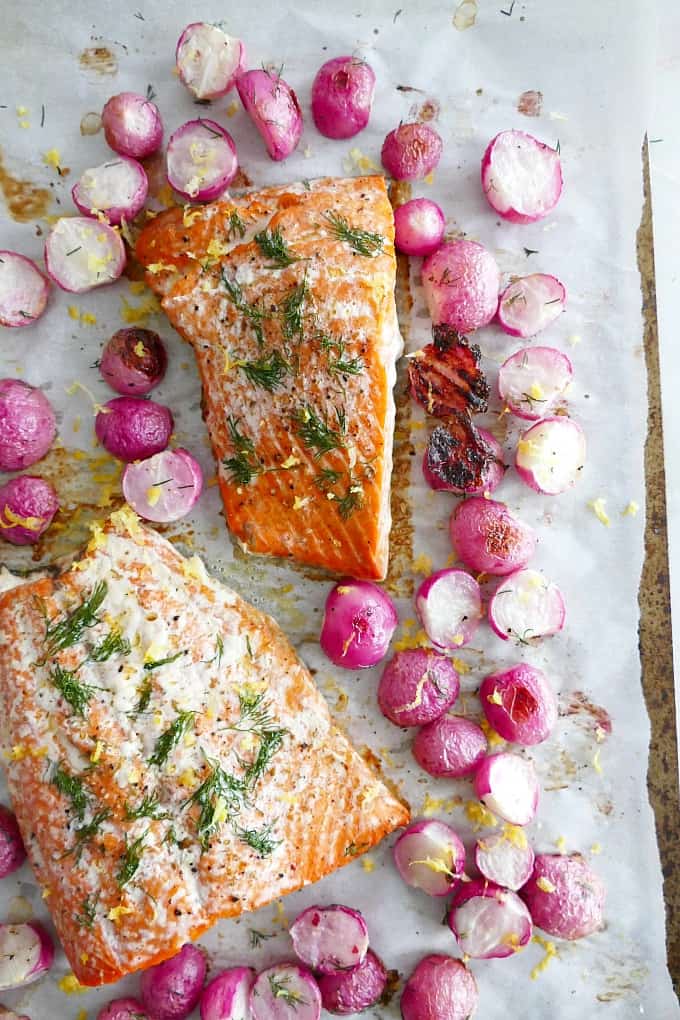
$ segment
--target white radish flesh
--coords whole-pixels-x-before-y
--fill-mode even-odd
[[[199,463],[185,450],[179,448],[174,450],[165,450],[146,459],[127,464],[122,477],[122,488],[125,499],[139,516],[147,520],[163,523],[176,521],[187,515],[199,499],[203,485],[203,476]]]
[[[434,202],[425,198],[415,198],[397,207],[394,214],[395,228],[395,248],[406,254],[416,256],[427,256],[436,250],[441,243],[445,229],[445,217],[440,207]]]
[[[268,968],[259,974],[251,991],[250,1004],[253,1020],[319,1020],[321,1009],[321,996],[315,980],[310,971],[293,963],[281,963]]]
[[[510,514],[505,504],[481,497],[472,497],[460,503],[452,515],[450,523],[450,533],[453,546],[458,558],[475,571],[496,575],[505,575],[525,566],[533,555],[538,539],[532,528]]]
[[[532,923],[530,914],[524,903],[515,892],[478,880],[474,880],[459,887],[454,896],[448,917],[448,923],[463,953],[472,958],[482,959],[503,958],[513,955],[529,942],[532,934]]]
[[[416,609],[427,635],[436,646],[442,649],[455,649],[467,644],[474,636],[482,615],[481,593],[478,583],[463,570],[443,569],[431,575],[420,586],[416,595]]]
[[[498,385],[500,398],[515,416],[527,420],[536,421],[550,414],[558,400],[566,391],[572,380],[573,368],[569,358],[556,349],[548,347],[527,347],[518,351],[507,359],[499,370]]]
[[[500,273],[493,255],[479,243],[465,240],[458,240],[442,245],[424,261],[422,268],[422,282],[428,308],[434,324],[446,323],[461,333],[467,333],[488,324],[494,317],[497,310]]]
[[[144,168],[135,160],[127,157],[119,156],[118,158],[85,170],[71,191],[73,200],[81,213],[86,216],[96,216],[98,212],[103,214],[111,225],[119,225],[123,219],[129,222],[140,212],[146,200],[148,191],[148,180]]]
[[[52,965],[54,958],[54,948],[51,938],[39,924],[31,922],[19,924],[0,924],[0,990],[22,987],[41,977]]]
[[[208,983],[201,996],[200,1003],[200,1012],[201,1020],[251,1020],[250,1003],[250,994],[255,978],[255,971],[249,967],[234,967],[221,972]]]
[[[49,282],[33,261],[16,252],[0,250],[0,326],[11,327],[24,327],[30,325],[44,313],[47,303],[49,291]]]
[[[435,471],[431,458],[430,446],[424,452],[422,465],[423,475],[428,485],[435,491],[449,491],[461,495],[490,495],[497,489],[504,477],[506,469],[503,459],[503,450],[493,434],[478,426],[477,431],[491,451],[493,457],[483,471],[482,484],[465,489],[450,484]]]
[[[181,35],[176,46],[176,66],[181,81],[197,99],[208,100],[219,98],[231,90],[245,65],[245,47],[241,41],[229,35],[219,26],[202,22],[188,24]]]
[[[518,827],[507,825],[504,831],[479,839],[476,844],[474,857],[476,866],[485,879],[500,886],[516,891],[524,885],[531,875],[534,864],[534,853],[523,830]]]
[[[584,432],[577,423],[564,416],[543,418],[523,433],[518,443],[516,457],[516,469],[522,480],[535,491],[550,495],[556,495],[566,491],[577,483],[584,466],[586,457],[586,444]]]
[[[547,274],[535,273],[514,281],[501,293],[498,308],[498,321],[502,329],[510,335],[522,338],[532,337],[556,320],[564,310],[566,299],[565,286],[555,277]]]
[[[430,649],[406,649],[396,653],[383,672],[378,689],[378,702],[383,715],[398,726],[419,726],[435,720],[456,702],[460,688],[458,673],[448,658]]]
[[[475,774],[474,783],[476,795],[490,811],[511,824],[520,826],[527,825],[535,816],[539,798],[539,785],[534,766],[530,760],[509,752],[503,752],[486,758],[480,764]]]
[[[487,751],[487,739],[481,727],[471,720],[461,717],[446,714],[423,727],[415,737],[412,748],[413,754],[420,766],[430,774],[437,777],[458,778],[471,774],[483,759]]]
[[[540,638],[555,634],[563,628],[566,614],[564,601],[561,593],[555,584],[546,580],[540,572],[530,569],[523,569],[511,574],[500,583],[489,602],[488,611],[489,623],[498,636],[505,640],[513,640],[521,644],[527,644]]]
[[[363,962],[351,971],[344,971],[318,977],[318,984],[324,1009],[335,1015],[350,1015],[364,1011],[377,1003],[384,993],[388,979],[388,974],[382,960],[369,948]]]
[[[483,190],[490,205],[500,216],[514,223],[530,223],[545,217],[558,202],[562,189],[562,174],[559,153],[525,132],[510,130],[500,133],[490,142],[483,156],[481,171]]]
[[[117,153],[137,159],[141,159],[152,154],[160,147],[163,135],[163,125],[158,108],[149,98],[136,93],[124,92],[109,98],[102,111],[102,123],[107,143]]]
[[[550,854],[536,854],[534,870],[527,884],[521,889],[521,895],[529,908],[534,924],[551,935],[568,940],[574,940],[592,934],[603,927],[603,915],[606,892],[604,884],[580,854],[575,853],[570,855]]]
[[[236,175],[238,164],[235,145],[229,133],[214,121],[202,118],[185,123],[173,133],[169,139],[166,156],[168,180],[173,189],[186,198],[203,201],[210,201],[217,198],[225,191]]]
[[[420,961],[408,979],[402,993],[400,1005],[403,1020],[470,1020],[477,1008],[479,996],[476,981],[471,972],[462,961],[442,954],[431,954]]]
[[[400,875],[406,884],[435,897],[447,895],[463,876],[465,865],[465,847],[455,831],[443,822],[435,820],[413,822],[399,837],[393,849],[395,863]]]
[[[264,70],[248,70],[239,76],[236,85],[242,104],[264,141],[268,153],[271,159],[277,161],[283,160],[292,153],[297,146],[302,133],[303,123],[302,113],[295,93],[286,82],[275,73]]]
[[[302,912],[295,920],[290,928],[295,954],[305,965],[322,974],[352,969],[362,962],[368,949],[369,942],[367,925],[360,912],[341,905],[332,905],[328,907],[313,906]]]
[[[126,261],[125,249],[121,238],[112,227],[88,217],[60,218],[51,229],[45,245],[45,258],[47,271],[52,280],[64,290],[74,293],[82,293],[114,281],[122,274]]]
[[[482,681],[479,693],[481,703],[489,724],[503,739],[527,746],[535,745],[547,739],[554,727],[558,716],[558,708],[556,696],[545,674],[539,669],[528,664],[520,663],[506,670],[489,675]]]

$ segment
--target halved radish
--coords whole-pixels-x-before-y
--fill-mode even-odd
[[[510,668],[486,676],[481,684],[479,694],[483,710],[491,727],[505,740],[528,746],[537,744],[547,739],[555,725],[558,715],[557,697],[543,671],[526,663],[519,663]]]
[[[518,443],[516,457],[516,469],[522,480],[535,491],[550,495],[560,494],[576,484],[584,465],[586,456],[586,440],[582,428],[571,419],[563,416],[543,418],[523,433]]]
[[[369,941],[367,925],[361,913],[344,905],[333,905],[326,907],[313,906],[300,913],[289,929],[296,956],[310,968],[321,973],[334,973],[338,971],[353,969],[362,962],[368,949]]]
[[[547,274],[537,273],[516,280],[509,284],[500,295],[497,316],[499,324],[504,331],[510,335],[522,338],[532,337],[552,323],[564,310],[566,299],[565,286],[555,277]]]
[[[498,487],[505,476],[506,466],[503,461],[503,449],[492,433],[478,426],[476,431],[488,448],[491,455],[482,471],[481,485],[474,485],[464,489],[455,485],[446,479],[448,459],[434,454],[440,452],[446,456],[446,450],[436,451],[431,444],[428,444],[423,456],[422,468],[425,481],[434,491],[448,491],[461,495],[465,494],[469,495],[492,494]]]
[[[550,413],[558,399],[567,389],[572,379],[573,369],[569,358],[557,349],[548,347],[527,347],[521,349],[507,359],[499,369],[498,384],[500,398],[514,415],[520,418],[533,421],[539,420]]]
[[[59,219],[49,232],[45,246],[45,258],[48,275],[64,290],[74,293],[82,293],[99,286],[113,282],[122,274],[126,261],[125,249],[119,234],[110,226],[87,217],[65,217]]]
[[[422,727],[414,739],[412,747],[413,755],[420,766],[430,774],[437,777],[458,778],[471,774],[487,753],[487,740],[483,730],[473,721],[464,717],[447,714]]]
[[[13,327],[22,327],[30,325],[44,313],[49,295],[49,281],[32,260],[16,252],[0,250],[0,326]]]
[[[503,752],[485,758],[478,767],[474,779],[475,794],[489,810],[511,824],[520,826],[527,825],[535,816],[539,798],[539,784],[533,763],[528,759],[509,752]]]
[[[433,574],[422,582],[416,594],[416,609],[427,635],[436,646],[443,649],[455,649],[468,643],[473,637],[482,616],[481,594],[479,584],[465,571],[446,568]]]
[[[424,820],[413,823],[399,837],[393,848],[394,860],[400,875],[406,884],[433,896],[446,896],[463,876],[465,865],[465,847],[455,831],[443,822],[436,820]]]
[[[33,922],[13,924],[0,924],[0,990],[23,987],[44,975],[51,968],[54,958],[54,947],[51,937],[40,924]]]
[[[298,145],[303,130],[303,119],[301,109],[296,95],[292,88],[277,73],[263,69],[248,70],[239,76],[236,85],[243,107],[263,139],[269,156],[272,160],[279,161],[284,159],[292,153]]]
[[[101,119],[107,143],[117,153],[137,159],[141,159],[152,154],[160,147],[163,136],[163,125],[158,107],[147,97],[133,92],[123,92],[110,98],[104,106]]]
[[[245,48],[241,40],[231,37],[218,25],[198,22],[187,25],[179,38],[176,49],[176,67],[181,81],[197,99],[210,100],[223,96],[234,87],[238,76],[245,66]]]
[[[324,1009],[335,1015],[350,1015],[361,1012],[378,1003],[384,993],[388,979],[387,969],[380,958],[369,948],[363,962],[351,971],[345,971],[318,976],[318,984]]]
[[[180,448],[173,450],[165,450],[146,459],[127,464],[122,477],[123,495],[130,506],[144,519],[162,523],[176,521],[188,514],[200,497],[203,485],[203,477],[200,465],[186,450]]]
[[[220,972],[210,981],[201,994],[200,1005],[201,1020],[250,1020],[250,1009],[249,1002],[250,994],[256,975],[252,968],[244,966],[236,966]]]
[[[448,916],[448,923],[463,953],[472,958],[484,959],[503,958],[512,955],[529,942],[532,934],[532,923],[529,911],[524,903],[515,892],[481,880],[474,880],[459,886],[454,896]]]
[[[148,192],[148,181],[146,173],[141,164],[134,159],[122,156],[118,158],[85,170],[71,191],[73,201],[84,216],[95,216],[99,213],[103,213],[110,224],[119,225],[124,218],[129,223],[143,208]]]
[[[258,975],[249,997],[253,1020],[319,1020],[321,1009],[321,995],[313,976],[309,970],[294,963],[279,963],[264,970]]]
[[[534,853],[522,828],[508,824],[503,831],[477,840],[474,853],[476,865],[484,878],[500,886],[516,891],[526,883],[534,867]]]
[[[606,893],[604,883],[591,869],[580,853],[567,854],[537,854],[531,878],[520,892],[529,909],[534,923],[549,934],[563,939],[574,940],[592,934],[603,927],[603,915]]]
[[[238,168],[238,163],[235,144],[230,134],[215,121],[199,118],[185,123],[174,132],[169,139],[166,156],[168,181],[173,188],[185,198],[203,201],[210,201],[220,196],[234,179]]]
[[[402,1020],[469,1020],[476,1011],[479,999],[477,985],[473,974],[461,960],[441,954],[429,954],[418,963],[405,984],[400,1003]]]
[[[483,156],[481,168],[482,187],[489,203],[500,216],[514,223],[531,223],[544,217],[557,205],[563,185],[560,158],[557,151],[524,132],[509,130],[500,133],[490,142]]]
[[[534,553],[538,539],[532,528],[510,514],[505,504],[487,498],[472,497],[459,503],[451,517],[450,524],[451,541],[458,558],[475,571],[498,575],[506,575],[526,565]]]
[[[566,613],[564,601],[561,592],[554,583],[547,581],[541,573],[532,569],[521,569],[509,575],[498,586],[489,603],[488,610],[489,623],[498,636],[505,640],[513,640],[521,644],[527,644],[537,639],[554,634],[563,628]]]

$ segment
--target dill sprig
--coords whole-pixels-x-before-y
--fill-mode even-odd
[[[336,500],[336,505],[343,520],[348,520],[354,512],[362,507],[364,502],[363,488],[350,477],[350,483],[344,495]]]
[[[282,385],[285,377],[291,369],[290,364],[286,361],[278,350],[274,350],[268,355],[262,357],[255,361],[245,362],[240,362],[239,366],[246,376],[252,383],[272,392]]]
[[[287,244],[279,228],[272,230],[264,230],[255,235],[254,239],[261,251],[267,257],[273,261],[265,268],[285,268],[300,260],[299,257],[293,254]]]
[[[125,801],[125,820],[137,820],[146,817],[156,820],[161,820],[169,817],[168,813],[163,811],[159,802],[158,795],[154,793],[150,795],[145,795],[139,803],[133,808]]]
[[[171,725],[157,738],[153,753],[149,759],[149,763],[160,767],[165,764],[172,750],[177,746],[194,722],[196,712],[192,711],[184,711],[179,713]]]
[[[146,675],[141,684],[137,689],[139,696],[135,711],[139,713],[145,712],[149,706],[152,694],[152,682],[150,677]]]
[[[80,641],[86,629],[90,628],[100,622],[97,614],[107,594],[108,588],[106,581],[100,581],[78,607],[57,621],[46,621],[46,626],[44,640],[45,646],[45,655],[39,664],[42,665],[46,659],[67,648],[71,647]]]
[[[65,771],[59,762],[54,769],[50,781],[62,795],[69,798],[72,812],[79,821],[83,820],[89,801],[82,779]]]
[[[126,846],[125,852],[120,859],[120,865],[116,875],[116,881],[121,889],[133,878],[139,867],[144,848],[144,842],[148,833],[148,828],[143,834],[130,844]]]
[[[305,404],[303,408],[297,412],[296,417],[298,434],[302,439],[306,446],[314,450],[316,459],[333,450],[345,446],[341,433],[329,426],[327,422],[319,416],[311,405]],[[341,430],[343,426],[344,419],[336,410]]]
[[[232,210],[229,217],[227,232],[229,239],[235,238],[237,234],[242,239],[245,235],[246,231],[246,227],[242,219],[236,210]]]
[[[273,721],[270,709],[270,703],[267,699],[264,692],[254,693],[242,690],[239,694],[239,706],[240,714],[238,722],[234,728],[243,731],[263,731],[272,727]]]
[[[52,684],[71,707],[74,714],[84,718],[85,711],[96,688],[78,680],[75,671],[63,668],[60,664],[56,663],[50,673],[49,678]]]
[[[301,282],[293,288],[284,300],[282,308],[283,328],[284,335],[287,339],[292,340],[297,337],[302,340],[303,330],[303,317],[305,300],[307,295],[307,280],[305,276]]]
[[[277,978],[274,974],[270,974],[268,979],[272,995],[276,999],[280,999],[296,1011],[298,1005],[306,1005],[307,1001],[300,993],[295,991],[289,987],[290,979],[288,976]]]
[[[262,322],[266,315],[264,309],[256,305],[248,303],[245,298],[240,284],[235,280],[230,280],[222,269],[221,278],[224,286],[230,299],[237,309],[250,321],[259,343],[262,343],[264,338]]]
[[[346,358],[341,351],[338,356],[334,361],[329,362],[329,370],[333,373],[343,375],[357,375],[362,373],[364,369],[364,363],[360,357]]]
[[[180,649],[177,653],[158,660],[153,660],[143,663],[143,670],[148,673],[164,665],[172,663],[181,657],[186,654],[186,649]]]
[[[239,419],[229,415],[226,420],[230,438],[234,448],[234,454],[230,457],[223,460],[224,466],[229,470],[231,480],[241,485],[248,485],[261,469],[255,453],[253,441],[241,432],[239,426]]]
[[[83,851],[85,847],[99,832],[104,821],[108,819],[110,815],[110,810],[105,808],[97,812],[89,822],[78,827],[75,832],[76,838],[74,845],[61,856],[65,857],[75,852],[76,861],[80,860]]]
[[[331,226],[333,233],[337,239],[346,242],[355,253],[368,257],[373,257],[383,252],[384,238],[379,234],[352,227],[344,217],[335,212],[327,212],[324,217]]]
[[[94,662],[104,662],[114,655],[120,654],[125,655],[129,654],[131,650],[130,642],[121,633],[119,629],[113,628],[105,638],[98,644],[94,648],[89,654],[88,658]]]
[[[254,760],[246,766],[244,780],[247,787],[252,788],[257,784],[269,767],[275,754],[280,750],[284,737],[288,734],[286,729],[272,729],[264,731],[259,734],[260,742],[257,754]]]
[[[265,933],[255,929],[249,929],[249,939],[251,948],[256,949],[265,941],[269,940],[276,937],[276,933]]]
[[[246,795],[245,782],[226,772],[217,760],[207,758],[210,769],[208,776],[200,785],[183,803],[183,807],[195,804],[200,808],[196,826],[196,830],[202,850],[208,850],[211,837],[216,833],[223,822],[231,819],[242,808]]]
[[[82,901],[81,906],[80,913],[76,915],[76,921],[79,926],[90,930],[93,928],[96,916],[96,909],[100,894],[98,893],[93,897],[89,895]]]
[[[271,834],[272,823],[269,823],[260,830],[243,828],[239,826],[234,826],[234,832],[238,839],[255,851],[260,858],[264,858],[271,855],[277,847],[281,844],[281,840],[274,839]]]
[[[337,470],[329,468],[323,468],[315,479],[315,484],[322,492],[327,493],[339,482],[342,477],[343,473]]]

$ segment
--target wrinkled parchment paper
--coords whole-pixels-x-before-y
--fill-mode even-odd
[[[532,980],[529,975],[547,953],[537,942],[508,961],[472,961],[480,989],[479,1017],[631,1018],[642,1013],[659,1020],[680,1015],[666,970],[661,875],[645,781],[649,727],[641,693],[637,647],[637,588],[642,556],[645,381],[634,237],[641,207],[640,150],[647,110],[650,39],[643,7],[587,0],[457,3],[412,2],[202,3],[199,8],[157,0],[126,0],[114,5],[8,0],[2,5],[0,142],[6,191],[9,176],[49,190],[47,213],[73,212],[68,191],[80,172],[109,155],[102,134],[81,136],[80,119],[117,91],[154,89],[168,132],[201,112],[172,73],[175,41],[188,20],[228,18],[229,30],[247,40],[251,65],[279,64],[302,101],[308,123],[299,149],[285,164],[272,164],[233,95],[214,103],[209,112],[233,132],[244,171],[254,187],[324,174],[356,173],[378,164],[382,137],[401,120],[432,117],[446,148],[433,182],[413,189],[442,202],[451,230],[482,241],[493,250],[505,275],[549,270],[563,280],[569,292],[567,311],[539,340],[567,352],[576,372],[567,407],[588,432],[589,462],[576,491],[554,498],[533,494],[509,472],[498,494],[541,535],[535,565],[562,588],[568,609],[566,630],[535,648],[506,646],[484,626],[456,659],[465,671],[459,711],[479,715],[475,691],[484,673],[521,658],[545,668],[560,693],[561,719],[548,745],[531,750],[545,790],[531,836],[537,851],[582,850],[609,885],[606,931],[580,943],[557,943],[557,956]],[[33,329],[1,332],[1,371],[45,388],[59,413],[62,448],[52,453],[42,470],[54,479],[67,506],[64,530],[55,530],[41,550],[44,563],[76,549],[89,515],[101,515],[118,490],[114,466],[92,448],[92,401],[79,382],[100,402],[111,397],[94,367],[104,340],[120,325],[124,298],[135,309],[149,299],[123,282],[102,291],[74,297],[53,290],[48,315]],[[275,615],[293,639],[356,745],[370,745],[415,810],[445,818],[472,844],[472,829],[462,805],[472,796],[469,783],[435,782],[413,766],[409,735],[381,719],[375,704],[376,669],[357,674],[332,669],[315,644],[328,581],[306,572],[234,554],[220,515],[217,489],[209,486],[194,514],[170,533],[246,597]],[[458,952],[442,920],[443,904],[405,888],[393,869],[389,841],[325,881],[253,916],[219,924],[203,941],[215,968],[243,961],[256,966],[292,955],[284,924],[311,902],[348,902],[366,913],[374,947],[404,977],[426,952]],[[448,562],[447,520],[455,499],[423,488],[419,467],[426,432],[421,414],[404,396],[400,382],[395,478],[398,540],[389,584],[399,603],[402,642],[417,630],[410,592],[423,574]],[[566,185],[558,210],[544,223],[518,227],[499,221],[486,204],[479,185],[479,159],[490,136],[507,127],[526,129],[562,149]],[[311,77],[324,59],[343,53],[360,53],[375,67],[378,85],[371,125],[356,141],[328,142],[315,133],[308,110]],[[155,396],[174,408],[177,441],[192,450],[213,475],[192,355],[160,316],[147,321],[161,332],[171,351],[171,370]],[[68,997],[56,984],[68,970],[61,952],[47,981],[1,997],[37,1020],[94,1014],[113,994],[105,989]],[[47,913],[28,866],[0,884],[0,917],[18,920]],[[408,351],[428,342],[429,325],[413,259],[410,283],[402,279],[402,324]],[[1,205],[2,245],[41,258],[45,219],[16,223]],[[478,335],[490,377],[519,344],[492,326]],[[490,421],[511,452],[517,431],[494,397]],[[542,113],[532,118],[518,111],[518,99],[526,91],[542,92]],[[2,559],[15,568],[31,566],[29,555],[3,546]],[[604,526],[586,504],[603,497],[611,526]],[[66,177],[41,160],[53,148]],[[250,929],[272,936],[250,950]],[[374,1016],[397,1017],[396,999]],[[116,995],[138,987],[133,977],[115,989]],[[633,500],[641,507],[637,515],[621,513]]]

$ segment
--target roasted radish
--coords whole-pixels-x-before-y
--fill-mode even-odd
[[[525,663],[520,663],[507,669],[487,676],[481,683],[479,694],[483,710],[490,725],[505,740],[527,746],[534,745],[546,740],[554,728],[558,715],[557,699],[549,682],[542,670]]]
[[[369,946],[368,930],[362,914],[354,909],[339,904],[326,907],[314,906],[306,909],[296,918],[289,930],[296,956],[306,965],[316,972],[327,974],[355,968],[364,958]]]
[[[475,979],[471,972],[461,960],[441,954],[432,954],[421,960],[406,982],[401,998],[400,1006],[403,1020],[470,1020],[477,1008],[479,996]]]
[[[500,276],[497,264],[490,252],[479,243],[465,240],[457,240],[440,246],[422,265],[422,281],[427,305],[434,324],[445,323],[462,333],[472,331],[485,325],[493,319],[497,311]]]
[[[5,877],[17,870],[23,863],[26,858],[26,853],[15,815],[8,808],[0,804],[0,879]]]
[[[534,869],[530,878],[520,892],[530,911],[534,924],[551,935],[568,940],[574,940],[590,935],[603,927],[603,914],[606,892],[604,884],[579,853],[569,855],[553,854],[536,854]]]
[[[116,999],[110,1002],[99,1011],[97,1015],[97,1020],[150,1020],[149,1015],[139,1001],[129,997]]]
[[[564,310],[566,299],[566,289],[557,278],[548,274],[536,273],[513,281],[500,295],[498,310],[498,321],[502,329],[511,336],[526,338],[532,337],[552,323]]]
[[[107,224],[88,217],[61,217],[50,230],[45,246],[45,259],[47,271],[51,279],[66,292],[82,293],[114,281],[122,274],[126,261],[125,249],[119,234]]]
[[[340,971],[333,974],[323,974],[318,977],[318,985],[324,1009],[333,1014],[340,1015],[349,1015],[362,1012],[374,1005],[381,999],[387,985],[388,975],[386,968],[377,955],[369,948],[362,962],[351,971]]]
[[[109,98],[102,111],[102,123],[107,143],[117,153],[137,159],[141,159],[154,153],[161,145],[163,134],[163,125],[158,108],[149,98],[136,93],[124,92]]]
[[[382,146],[381,157],[382,163],[388,174],[396,180],[421,180],[433,171],[439,163],[443,147],[442,139],[436,131],[427,124],[419,123],[402,123],[387,135]]]
[[[7,378],[0,380],[0,471],[21,470],[39,461],[50,449],[56,434],[56,421],[53,409],[48,399],[41,390],[19,380]]]
[[[415,604],[418,615],[429,638],[438,648],[448,650],[458,648],[468,643],[476,631],[482,615],[481,594],[478,582],[463,570],[446,568],[433,574],[422,582],[416,594]]]
[[[483,758],[475,773],[474,784],[476,795],[489,810],[511,824],[520,826],[527,825],[535,816],[539,798],[539,785],[534,766],[530,760],[509,752],[503,752]]]
[[[537,537],[532,528],[510,514],[505,504],[483,497],[473,497],[460,502],[451,517],[450,534],[454,549],[459,559],[475,571],[495,575],[506,575],[527,565],[536,549]]]
[[[555,584],[546,580],[540,572],[530,569],[521,569],[507,576],[498,586],[489,603],[488,610],[489,623],[498,636],[505,640],[513,640],[521,644],[528,644],[543,637],[552,635],[563,629],[566,612],[562,594]]]
[[[200,1003],[200,1012],[201,1020],[250,1020],[250,994],[256,976],[253,968],[241,966],[224,970],[211,980],[202,992]]]
[[[423,725],[436,719],[455,703],[461,686],[458,674],[450,660],[443,655],[428,649],[408,649],[397,652],[384,669],[378,688],[378,703],[383,714],[396,725],[404,727]]]
[[[173,189],[187,199],[209,201],[218,198],[228,187],[237,173],[238,163],[235,144],[230,134],[215,121],[201,118],[187,122],[178,128],[169,139],[166,156],[168,180]]]
[[[425,726],[417,733],[412,746],[413,755],[420,766],[431,775],[438,777],[459,778],[473,773],[487,752],[487,739],[482,729],[473,721],[460,716],[446,714]]]
[[[320,637],[321,647],[330,660],[336,665],[347,669],[366,668],[374,665],[384,657],[398,622],[397,614],[392,599],[380,588],[371,582],[349,579],[344,579],[332,589],[327,598]]]
[[[531,488],[543,494],[556,495],[566,491],[576,483],[584,466],[586,455],[586,444],[584,432],[577,423],[564,416],[543,418],[523,433],[518,443],[516,457],[516,469],[522,480]]]
[[[35,544],[50,525],[59,508],[59,502],[56,492],[51,484],[39,476],[23,475],[11,479],[0,486],[0,538],[16,545],[24,545]]]
[[[236,85],[242,104],[264,141],[268,153],[271,159],[277,161],[283,160],[292,153],[297,146],[302,133],[303,123],[302,113],[295,93],[285,81],[274,72],[263,70],[248,70],[239,76]]]
[[[413,823],[400,835],[393,849],[395,863],[400,875],[406,884],[435,897],[448,895],[463,875],[465,867],[465,847],[455,831],[443,822],[435,820],[426,820]]]
[[[142,1003],[153,1020],[185,1020],[197,1005],[201,996],[207,968],[205,954],[196,946],[188,943],[173,957],[151,967],[143,972],[140,986]]]
[[[50,283],[32,260],[16,252],[0,250],[0,326],[11,327],[22,327],[30,325],[44,313],[47,303]]]
[[[544,218],[557,204],[562,190],[562,175],[560,157],[557,151],[524,132],[509,130],[500,133],[490,142],[483,156],[481,170],[482,186],[488,202],[499,215],[512,222],[526,224]]]
[[[128,462],[144,459],[162,451],[167,447],[173,427],[173,416],[168,408],[153,401],[132,397],[117,397],[107,402],[98,412],[95,421],[95,431],[98,439],[107,451],[121,460]]]
[[[445,229],[445,217],[440,207],[434,202],[425,198],[415,198],[397,207],[394,214],[395,228],[395,248],[406,254],[416,256],[427,256],[436,250],[441,243]]]
[[[482,880],[474,880],[468,883],[462,883],[455,892],[448,915],[449,926],[465,956],[481,959],[502,958],[512,955],[528,943],[532,934],[532,920],[528,909],[516,893]]]
[[[457,416],[463,416],[467,419],[472,414],[485,412],[488,407],[489,386],[480,366],[481,352],[477,345],[471,344],[446,323],[433,326],[433,342],[420,349],[409,358],[408,371],[411,394],[430,415],[446,419]]]
[[[74,203],[84,216],[95,216],[102,213],[111,225],[118,225],[124,220],[130,222],[142,209],[146,200],[148,189],[148,180],[144,168],[135,160],[128,157],[119,156],[118,158],[85,170],[71,191]]]
[[[217,25],[201,22],[188,24],[179,38],[176,49],[176,67],[181,81],[197,100],[211,100],[223,96],[233,88],[240,73],[245,69],[245,48],[241,40],[231,37]]]
[[[500,397],[512,414],[520,418],[535,421],[550,414],[558,400],[566,391],[571,382],[573,371],[569,358],[556,349],[547,347],[527,347],[518,351],[507,359],[499,369],[498,386]]]
[[[367,126],[371,110],[375,88],[375,74],[367,62],[356,57],[345,56],[332,59],[324,63],[317,73],[312,86],[311,105],[313,118],[318,131],[326,137],[334,139],[345,139],[353,137]]]
[[[146,394],[163,380],[167,366],[167,354],[162,340],[154,331],[137,327],[119,329],[105,345],[99,365],[100,374],[112,389],[123,395],[141,396]]]
[[[144,460],[128,463],[123,473],[122,480],[123,495],[130,506],[144,519],[161,523],[169,523],[180,519],[189,513],[200,497],[203,485],[202,469],[195,458],[184,449],[178,448],[160,452]]]
[[[251,991],[250,1004],[253,1020],[319,1020],[321,1008],[321,997],[317,983],[309,970],[294,963],[281,963],[268,968],[259,974]]]
[[[503,831],[477,839],[474,856],[476,866],[484,878],[497,885],[516,891],[527,882],[532,872],[534,863],[534,853],[522,828],[507,824]]]
[[[479,483],[474,480],[475,470],[459,463],[460,447],[455,441],[456,437],[447,429],[440,427],[434,432],[423,456],[422,469],[425,480],[430,487],[436,491],[449,491],[461,495],[491,494],[497,489],[504,477],[506,469],[503,459],[503,451],[501,446],[492,434],[483,428],[475,428],[475,434],[479,437],[480,443],[482,465],[479,471]],[[465,486],[458,484],[470,477],[474,479]],[[438,433],[436,439],[434,433]]]
[[[54,948],[52,940],[46,930],[38,923],[31,922],[15,924],[0,924],[0,990],[5,990],[23,987],[43,976],[51,968],[54,958]]]

